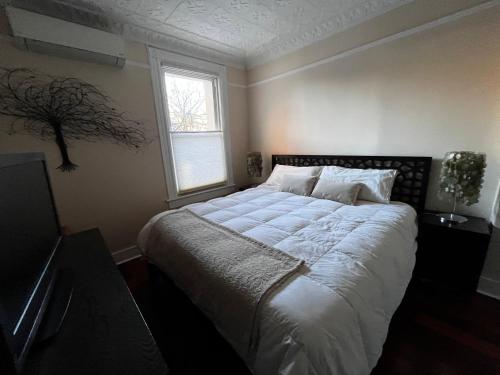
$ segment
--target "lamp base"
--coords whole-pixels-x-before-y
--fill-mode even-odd
[[[468,218],[464,216],[453,213],[440,213],[435,215],[440,218],[441,223],[460,224],[468,221]]]

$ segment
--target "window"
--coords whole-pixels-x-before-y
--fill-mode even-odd
[[[225,101],[226,94],[225,67],[203,61],[162,51],[150,49],[158,117],[166,171],[169,201],[184,200],[179,204],[191,203],[184,198],[210,191],[223,190],[233,186],[229,158],[228,132],[226,128]],[[209,197],[200,196],[199,200]]]
[[[177,193],[181,194],[227,183],[226,166],[223,133],[219,119],[219,114],[217,95],[217,77],[166,67],[162,70],[166,92],[166,108],[169,119],[168,124],[177,189]]]

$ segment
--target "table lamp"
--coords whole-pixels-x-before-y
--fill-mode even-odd
[[[261,177],[262,175],[262,157],[261,152],[249,152],[247,155],[247,172],[248,176],[253,177]]]
[[[478,202],[483,182],[484,171],[486,166],[486,153],[466,151],[452,151],[445,154],[442,165],[439,184],[439,197],[451,199],[453,203],[452,213],[442,213],[438,214],[442,222],[457,223],[462,223],[467,221],[466,217],[456,214],[456,205],[461,203],[470,206]]]

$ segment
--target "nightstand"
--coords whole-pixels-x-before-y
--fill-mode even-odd
[[[484,219],[476,217],[469,217],[467,222],[459,224],[442,223],[435,213],[427,211],[419,219],[418,247],[415,274],[418,279],[435,282],[448,288],[468,292],[472,292],[476,290],[488,248],[492,230],[491,225]]]

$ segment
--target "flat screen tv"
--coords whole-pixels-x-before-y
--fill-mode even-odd
[[[13,371],[20,371],[30,347],[40,335],[50,309],[50,304],[57,288],[58,272],[55,262],[61,244],[62,236],[57,213],[47,171],[44,155],[40,153],[28,154],[0,154],[0,336],[4,359],[0,358],[0,362],[8,360]]]

